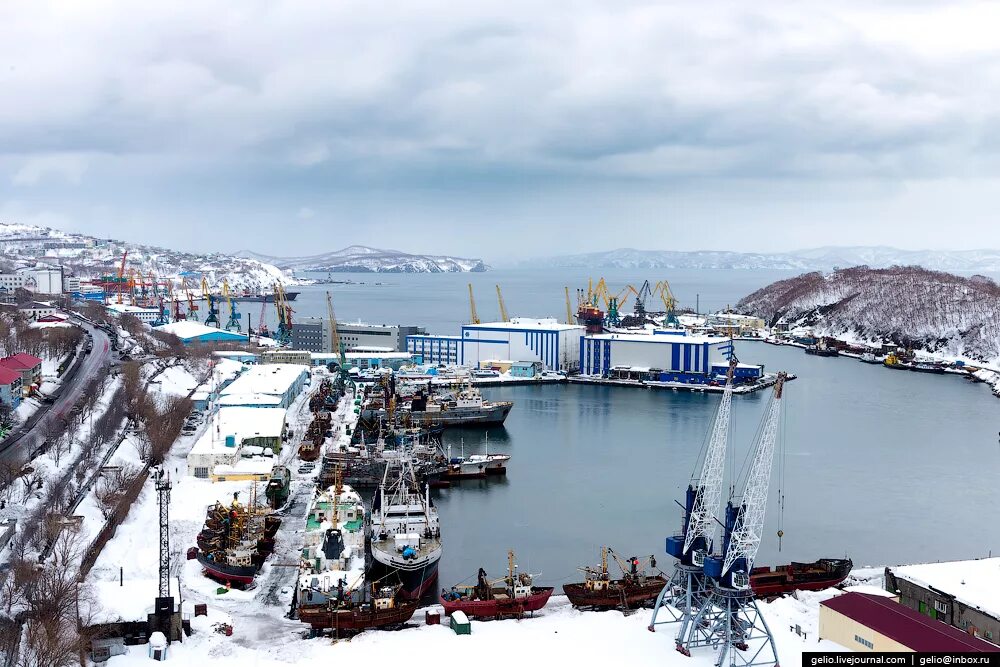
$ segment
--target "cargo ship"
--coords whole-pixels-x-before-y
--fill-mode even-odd
[[[419,599],[436,583],[438,567],[442,552],[442,544],[437,510],[431,504],[429,486],[425,486],[425,493],[421,494],[412,463],[406,458],[387,466],[380,487],[373,501],[371,516],[370,552],[372,557],[369,577],[375,580],[402,584],[401,595],[407,599]]]
[[[252,302],[259,302],[274,303],[274,294],[261,292],[243,292],[239,294],[230,296],[233,301]],[[295,301],[300,292],[292,291],[284,291],[285,300],[291,301]]]
[[[439,600],[447,616],[460,611],[473,618],[520,618],[526,613],[530,614],[543,608],[550,598],[554,588],[533,586],[533,576],[527,573],[518,573],[513,551],[508,551],[508,568],[506,576],[500,579],[491,581],[482,567],[478,570],[476,586],[453,586],[450,591],[443,591]]]
[[[755,567],[750,574],[750,585],[755,595],[760,598],[767,598],[782,595],[798,590],[821,590],[837,586],[845,580],[853,567],[852,559],[820,559],[811,563],[799,563],[793,562],[788,565],[773,567]]]
[[[587,566],[580,568],[585,574],[585,582],[566,584],[562,588],[574,607],[590,609],[633,609],[645,606],[653,602],[667,583],[667,579],[662,574],[647,574],[641,560],[645,560],[650,568],[656,568],[656,562],[653,556],[643,559],[633,557],[624,562],[609,547],[602,547],[600,567]],[[611,580],[607,560],[608,553],[612,555],[622,572],[621,578]]]
[[[406,424],[426,427],[496,425],[503,424],[513,406],[513,401],[485,401],[478,389],[468,386],[450,399],[441,399],[419,392],[411,398],[409,404],[398,407],[393,411],[400,422]],[[387,420],[389,413],[385,408],[385,401],[377,398],[370,399],[361,412],[361,418],[368,420]]]
[[[274,550],[276,534],[281,524],[281,519],[256,505],[254,492],[247,506],[240,505],[235,494],[232,502],[228,507],[218,502],[208,508],[204,527],[197,537],[198,551],[196,556],[206,575],[228,585],[246,586],[251,584],[266,559]]]

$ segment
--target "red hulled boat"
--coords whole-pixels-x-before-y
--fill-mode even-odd
[[[750,576],[750,585],[756,596],[762,598],[778,596],[798,590],[822,590],[836,586],[844,581],[850,573],[853,566],[852,559],[821,559],[812,563],[793,563],[772,568],[766,567],[757,567],[752,570]]]
[[[574,607],[594,609],[635,609],[653,602],[668,581],[663,575],[647,575],[639,558],[633,557],[624,562],[609,548],[602,547],[602,563],[599,568],[587,566],[580,569],[585,573],[585,582],[564,585],[563,590]],[[607,558],[608,553],[612,554],[622,571],[622,578],[610,580]],[[655,558],[651,556],[646,559],[650,568],[655,568]]]
[[[451,591],[443,591],[440,600],[447,616],[460,610],[473,619],[521,617],[525,614],[540,610],[546,604],[554,589],[553,587],[537,587],[532,585],[533,579],[532,575],[525,573],[518,573],[513,551],[508,551],[508,573],[504,578],[492,581],[488,579],[485,570],[480,567],[476,586],[452,587]]]

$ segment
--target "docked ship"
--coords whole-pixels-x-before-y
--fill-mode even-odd
[[[232,301],[253,302],[259,302],[274,303],[274,294],[267,292],[254,292],[246,291],[241,293],[231,296]],[[285,300],[295,301],[300,292],[290,291],[284,291]]]
[[[385,408],[385,400],[381,398],[371,398],[363,408],[361,415],[362,419],[382,421],[386,420],[390,412],[394,412],[396,418],[404,424],[416,425],[425,427],[495,425],[503,424],[513,406],[513,401],[485,401],[479,390],[471,386],[467,386],[451,398],[442,399],[419,392],[412,397],[408,405],[399,406],[389,412]]]
[[[508,551],[508,568],[506,576],[497,580],[490,580],[483,568],[479,569],[475,586],[453,586],[450,591],[443,591],[439,600],[448,616],[460,610],[471,618],[520,618],[525,614],[540,610],[547,602],[553,591],[553,587],[541,587],[533,586],[533,576],[527,573],[518,573],[513,551]]]
[[[232,503],[228,506],[217,503],[208,508],[204,527],[197,537],[198,550],[197,557],[206,575],[228,585],[246,586],[251,584],[267,558],[274,550],[276,534],[281,523],[280,518],[256,506],[255,498],[251,497],[251,501],[246,506],[240,505],[235,494]]]
[[[601,564],[597,567],[587,566],[580,568],[585,574],[585,582],[566,584],[562,588],[574,607],[593,609],[633,609],[645,606],[653,602],[667,583],[667,579],[661,574],[647,574],[641,560],[645,560],[650,568],[656,568],[655,557],[649,556],[646,560],[633,557],[624,562],[608,547],[601,547]],[[611,579],[609,571],[607,557],[609,552],[616,561],[623,574],[619,579]]]
[[[845,580],[853,567],[852,559],[821,559],[811,563],[792,563],[788,565],[773,567],[754,567],[750,574],[750,584],[755,596],[762,598],[767,598],[789,593],[798,590],[821,590],[837,586]]]
[[[834,357],[839,356],[839,351],[834,347],[827,345],[825,341],[822,340],[815,344],[807,346],[805,349],[805,353],[809,355],[828,357]]]
[[[395,464],[387,466],[379,489],[373,501],[371,516],[370,550],[372,558],[369,578],[389,584],[398,583],[402,586],[401,595],[408,599],[419,599],[435,584],[442,546],[438,514],[430,500],[429,486],[425,487],[425,493],[421,494],[412,463],[406,458]]]
[[[458,457],[451,456],[451,449],[449,444],[447,460],[447,468],[440,477],[445,480],[462,479],[473,479],[506,474],[506,465],[511,457],[506,454],[490,454],[487,447],[485,454],[475,454],[468,456],[464,456],[464,444],[463,442],[462,455]]]
[[[376,587],[367,585],[355,590],[349,590],[341,586],[324,594],[325,602],[299,608],[299,620],[308,624],[316,631],[331,630],[335,636],[350,635],[369,629],[388,629],[401,626],[411,619],[419,604],[416,600],[406,599],[402,594],[402,585]]]

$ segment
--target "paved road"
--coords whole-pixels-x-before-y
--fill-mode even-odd
[[[29,454],[44,442],[47,427],[53,420],[68,418],[73,405],[78,401],[88,383],[101,369],[109,364],[111,358],[110,339],[106,332],[82,320],[73,320],[93,336],[93,348],[90,355],[82,354],[82,360],[76,373],[62,385],[61,393],[51,406],[42,405],[39,410],[44,411],[28,430],[5,440],[0,446],[0,460],[26,460]]]

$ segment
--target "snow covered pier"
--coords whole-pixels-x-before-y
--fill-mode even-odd
[[[598,376],[572,376],[567,379],[570,383],[628,387],[711,393],[723,393],[724,385],[712,385],[701,383],[689,383],[605,378]],[[749,394],[772,386],[777,378],[777,374],[765,374],[755,382],[734,387],[733,394]],[[787,380],[797,379],[794,374],[788,374]]]

